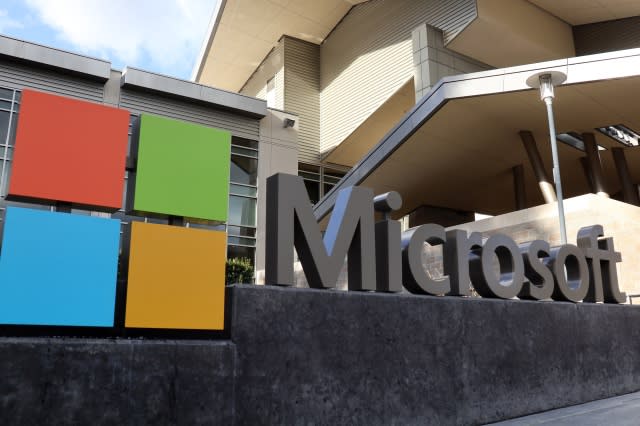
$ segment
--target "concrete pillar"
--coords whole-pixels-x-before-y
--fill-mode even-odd
[[[415,95],[416,103],[421,100],[442,77],[485,70],[492,68],[487,65],[448,49],[444,45],[443,32],[439,29],[424,23],[412,30],[412,41]]]
[[[593,133],[583,133],[582,138],[584,143],[587,163],[587,169],[589,173],[590,179],[593,185],[593,191],[598,195],[606,197],[610,195],[606,192],[603,177],[601,162],[597,144]]]
[[[612,148],[611,150],[620,182],[622,187],[623,200],[627,203],[640,206],[640,198],[636,187],[631,178],[623,148]]]
[[[514,184],[515,206],[516,210],[521,210],[526,208],[526,198],[524,178],[524,166],[521,164],[513,167],[512,171],[513,173]]]
[[[522,141],[527,154],[535,176],[544,199],[545,203],[553,203],[557,201],[555,190],[546,172],[538,149],[533,134],[529,131],[523,131],[518,132]]]

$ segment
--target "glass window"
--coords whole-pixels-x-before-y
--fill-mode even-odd
[[[13,97],[13,90],[10,89],[0,88],[0,99],[4,99],[11,100]]]
[[[232,145],[258,150],[259,144],[257,141],[252,140],[234,136],[232,138]]]
[[[256,199],[252,198],[240,197],[231,195],[229,198],[229,214],[228,223],[231,225],[237,225],[255,227],[256,223]]]
[[[238,226],[228,226],[227,231],[229,235],[239,236],[244,237],[248,237],[255,238],[256,231],[255,228],[242,227]]]
[[[227,255],[228,259],[235,258],[249,258],[253,266],[254,263],[255,248],[251,247],[235,246],[229,244]]]
[[[12,146],[15,144],[16,131],[17,127],[18,119],[18,115],[14,110],[14,112],[11,119],[11,131],[9,139],[9,145]],[[1,142],[4,143],[4,141]]]
[[[257,159],[250,158],[233,155],[231,157],[231,165],[230,178],[231,182],[236,183],[255,186],[257,183],[258,167],[258,163]]]
[[[5,144],[6,139],[9,128],[10,112],[8,111],[0,111],[0,144]]]
[[[2,197],[6,196],[11,167],[11,163],[7,162],[2,162],[0,164],[4,163],[2,169],[2,174],[1,178],[2,182],[2,188],[0,188],[0,194]]]
[[[319,182],[312,181],[304,179],[305,186],[309,197],[309,199],[312,204],[316,204],[319,201],[320,197],[320,186]]]
[[[266,88],[266,95],[267,107],[274,108],[275,108],[276,101],[275,80],[276,79],[272,78],[271,79],[267,81]]]
[[[258,157],[258,151],[251,149],[233,146],[232,145],[231,150],[232,154],[237,154],[251,157],[256,158]]]
[[[303,177],[304,181],[310,201],[314,204],[318,202],[325,195],[343,178],[346,173],[340,170],[311,165],[310,164],[300,163],[298,167],[300,176]]]
[[[298,167],[300,176],[303,177],[304,183],[311,203],[314,204],[318,202],[320,198],[320,167],[302,163],[300,163]]]
[[[256,243],[255,239],[251,238],[241,237],[229,236],[228,239],[228,243],[234,245],[252,246],[252,247],[256,245]]]
[[[237,184],[231,184],[230,187],[230,193],[235,195],[239,195],[252,197],[256,197],[257,195],[257,190],[255,187],[239,185]]]

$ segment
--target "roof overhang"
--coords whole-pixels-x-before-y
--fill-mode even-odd
[[[527,0],[531,3],[561,19],[571,25],[579,25],[621,19],[640,15],[640,2],[629,0],[564,0],[560,1],[556,0]]]
[[[172,77],[146,71],[131,67],[127,67],[123,70],[120,83],[121,87],[157,93],[162,95],[175,97],[210,106],[253,118],[260,119],[267,115],[267,108],[266,101],[236,93],[223,90]]]
[[[324,39],[354,5],[367,0],[219,0],[210,24],[209,31],[191,79],[227,90],[238,91],[284,34],[317,44],[321,43]]]
[[[505,67],[528,63],[552,60],[574,56],[575,52],[573,32],[572,26],[621,19],[640,15],[640,2],[627,0],[476,0],[476,15],[445,47],[495,67]]]
[[[575,52],[572,30],[571,26],[552,14],[525,0],[477,0],[476,17],[445,46],[450,49],[495,67],[504,67],[522,64],[545,61],[574,56]]]
[[[111,63],[108,61],[65,51],[5,36],[0,36],[0,57],[6,57],[12,59],[31,63],[39,66],[52,68],[64,71],[97,81],[104,82],[109,79],[111,71]]]
[[[515,210],[512,168],[523,163],[524,167],[528,206],[543,203],[518,132],[527,129],[533,132],[547,169],[551,172],[551,159],[546,112],[537,90],[528,88],[525,82],[530,75],[543,70],[563,71],[568,77],[564,84],[556,88],[555,111],[557,133],[570,132],[594,132],[598,143],[608,149],[623,146],[610,138],[595,132],[595,128],[608,125],[623,124],[635,130],[640,129],[640,48],[444,78],[370,151],[360,161],[315,207],[316,216],[322,218],[331,211],[339,190],[356,184],[373,188],[376,194],[394,190],[400,192],[404,200],[403,208],[396,214],[403,215],[422,205],[428,205],[493,214]],[[589,189],[580,160],[584,152],[559,143],[563,189],[566,197],[588,193]],[[615,168],[609,151],[601,151],[606,184],[611,194],[620,190]],[[634,182],[640,181],[640,147],[625,149]]]

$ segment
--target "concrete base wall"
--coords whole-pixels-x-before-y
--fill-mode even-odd
[[[229,342],[87,339],[61,338],[1,338],[0,343],[0,423],[7,425],[108,425],[233,424],[233,379],[235,347]]]
[[[238,286],[233,289],[231,337],[238,348],[236,396],[236,419],[238,424],[378,424],[481,424],[635,391],[640,387],[640,308],[626,305],[579,304],[378,294],[253,286]]]
[[[640,307],[625,305],[577,304],[358,293],[243,285],[230,288],[230,341],[191,341],[48,338],[0,338],[0,418],[3,424],[252,424],[481,424],[640,390]]]

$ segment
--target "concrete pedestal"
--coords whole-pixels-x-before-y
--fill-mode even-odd
[[[482,424],[640,390],[640,306],[598,305],[376,294],[255,286],[230,287],[230,340],[209,341],[122,339],[30,338],[0,338],[0,418],[3,424],[358,424]]]

